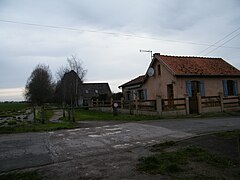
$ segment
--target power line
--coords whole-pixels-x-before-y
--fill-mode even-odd
[[[228,40],[223,43],[219,46],[215,48],[209,52],[203,55],[205,56],[216,50],[221,47],[225,44],[229,42],[235,38],[240,35],[240,33],[237,34]]]
[[[215,43],[203,50],[198,53],[199,55],[204,52],[210,48],[214,46],[228,37],[240,29],[240,27],[239,27],[233,31],[225,36],[219,40],[215,42]]]
[[[150,39],[159,41],[163,41],[177,43],[187,44],[203,46],[209,46],[218,47],[220,46],[205,44],[207,43],[199,43],[183,41],[170,40],[166,39],[162,39],[154,37],[139,36],[134,34],[129,34],[121,33],[111,32],[96,30],[82,29],[78,28],[66,27],[62,26],[48,25],[33,23],[24,22],[7,20],[1,19],[0,18],[0,22],[15,24],[17,24],[29,26],[41,27],[46,28],[59,29],[75,31],[86,32],[95,33],[99,33],[108,35],[119,36],[131,37],[145,39]],[[240,47],[222,46],[220,47],[235,49],[240,49]]]

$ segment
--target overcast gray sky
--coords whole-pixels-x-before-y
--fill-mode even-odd
[[[240,65],[240,19],[240,0],[234,0],[121,0],[43,0],[39,1],[29,0],[0,0],[0,101],[9,100],[23,100],[23,89],[29,76],[37,64],[42,63],[49,65],[54,77],[58,68],[66,64],[66,58],[74,54],[83,61],[84,68],[88,70],[85,82],[109,82],[112,91],[116,92],[120,91],[117,87],[127,81],[145,73],[150,62],[150,54],[138,52],[141,48],[168,55],[206,56],[215,57],[221,57],[239,69]],[[221,39],[223,40],[201,53],[200,52]],[[216,46],[222,46],[215,50]]]

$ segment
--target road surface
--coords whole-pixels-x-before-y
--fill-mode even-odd
[[[63,163],[72,162],[71,164],[80,159],[85,159],[89,163],[86,158],[100,156],[104,154],[112,155],[115,153],[121,153],[121,150],[133,149],[137,147],[142,147],[170,140],[180,140],[199,135],[217,131],[240,129],[240,117],[205,119],[191,119],[163,120],[145,121],[121,123],[122,122],[83,122],[84,128],[71,129],[67,130],[62,130],[51,132],[27,133],[4,135],[0,135],[0,173],[6,172],[18,169],[24,169],[32,167],[54,166]]]

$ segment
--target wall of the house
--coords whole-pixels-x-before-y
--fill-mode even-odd
[[[240,78],[232,77],[200,77],[176,77],[172,75],[171,70],[170,70],[164,65],[160,63],[162,62],[156,61],[155,62],[152,66],[154,68],[155,72],[153,76],[148,78],[142,88],[147,90],[147,98],[148,100],[152,100],[156,99],[156,96],[160,96],[163,98],[167,98],[167,85],[169,84],[173,84],[174,99],[175,98],[183,98],[187,95],[186,88],[186,81],[202,81],[204,82],[205,90],[205,96],[215,96],[219,95],[220,92],[223,93],[223,80],[233,80],[233,81],[237,80],[238,82],[238,93],[240,93]],[[161,75],[158,74],[158,69],[157,67],[159,63],[161,67]]]
[[[156,99],[156,96],[160,96],[163,98],[167,98],[167,85],[169,84],[173,84],[174,94],[177,94],[175,86],[176,79],[172,74],[164,65],[157,61],[156,60],[154,64],[152,64],[152,68],[154,68],[154,75],[148,78],[146,82],[142,87],[147,89],[147,96],[149,100],[153,100]],[[160,64],[161,73],[159,76],[158,70],[158,66]]]
[[[135,100],[138,96],[138,91],[143,90],[143,87],[136,88],[132,88],[124,87],[126,88],[122,88],[123,96],[125,100]],[[130,99],[127,98],[128,94],[132,94],[131,95]],[[146,98],[147,100],[147,97]]]
[[[151,66],[154,70],[155,71],[153,76],[149,77],[147,77],[147,79],[143,85],[139,88],[131,89],[130,91],[135,92],[139,90],[139,89],[143,89],[146,90],[146,94],[147,100],[155,100],[157,96],[161,96],[162,98],[167,99],[168,97],[167,91],[167,87],[168,83],[173,85],[173,90],[174,98],[183,98],[187,96],[186,85],[186,81],[202,81],[204,82],[205,92],[205,96],[216,96],[220,94],[218,93],[223,93],[223,80],[233,80],[233,81],[237,80],[238,82],[238,92],[240,95],[240,77],[236,78],[237,77],[212,77],[208,76],[204,77],[178,77],[174,76],[170,69],[165,66],[162,62],[156,60]],[[123,88],[123,93],[126,100],[126,95],[128,90],[127,88]],[[158,70],[158,66],[160,64],[161,69],[161,73],[159,76]],[[136,97],[133,93],[133,99],[137,98]]]
[[[233,81],[237,80],[238,82],[238,90],[240,90],[240,78],[228,77],[224,78],[226,77],[184,77],[180,78],[177,78],[176,84],[175,86],[177,94],[176,93],[176,98],[179,98],[184,97],[187,95],[186,90],[186,81],[204,81],[205,91],[205,96],[216,96],[220,94],[218,93],[223,93],[223,80],[233,80]],[[238,93],[240,93],[239,91]]]

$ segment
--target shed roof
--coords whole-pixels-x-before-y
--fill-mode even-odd
[[[145,75],[142,75],[138,77],[131,80],[130,81],[119,86],[119,88],[123,87],[132,86],[136,85],[141,84],[143,83],[146,77]]]

